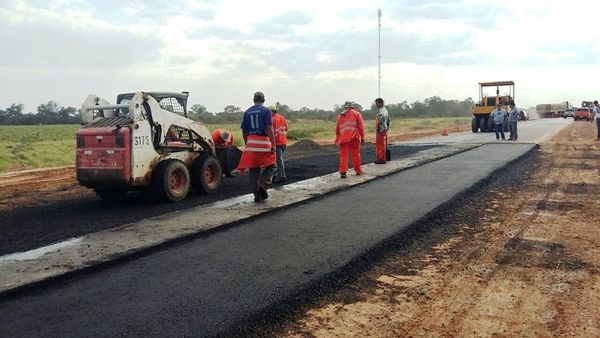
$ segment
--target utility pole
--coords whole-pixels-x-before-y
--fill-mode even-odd
[[[381,97],[381,21],[382,13],[381,9],[378,9],[377,13],[378,17],[378,97]]]

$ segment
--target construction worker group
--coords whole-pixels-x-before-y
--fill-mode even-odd
[[[282,183],[287,181],[285,167],[284,154],[287,144],[288,123],[285,117],[278,112],[278,105],[264,106],[266,96],[261,92],[255,92],[253,99],[253,105],[244,112],[240,128],[241,128],[245,147],[241,155],[237,169],[241,175],[248,174],[250,191],[254,194],[254,202],[259,202],[268,198],[268,186],[273,183]],[[352,102],[346,101],[342,107],[337,119],[335,134],[335,144],[339,146],[339,168],[340,178],[347,178],[349,156],[351,157],[354,171],[356,175],[362,175],[360,147],[365,141],[365,131],[363,118]],[[385,164],[387,157],[387,134],[390,124],[389,114],[384,106],[384,99],[378,98],[374,102],[377,109],[375,119],[375,127],[376,135],[375,140],[376,164]],[[233,132],[221,129],[213,131],[212,137],[216,147],[230,147],[234,145]],[[229,169],[223,171],[228,173]]]

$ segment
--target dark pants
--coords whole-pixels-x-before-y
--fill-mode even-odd
[[[251,191],[256,194],[260,186],[266,189],[267,182],[271,180],[274,173],[276,169],[276,166],[272,166],[264,169],[258,168],[253,168],[249,169],[249,173],[250,187]]]
[[[221,165],[223,174],[227,176],[231,176],[231,171],[238,167],[240,159],[242,153],[240,149],[235,146],[230,146],[226,147],[216,147],[216,152],[217,158]]]
[[[499,139],[500,137],[500,135],[503,140],[505,139],[503,124],[496,124],[495,126],[495,130],[496,138]]]
[[[597,139],[600,140],[600,119],[596,118],[597,134]]]
[[[510,135],[509,139],[515,141],[516,141],[518,137],[517,130],[517,122],[516,120],[514,121],[509,121],[509,127]]]

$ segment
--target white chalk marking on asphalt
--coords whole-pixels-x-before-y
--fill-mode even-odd
[[[53,244],[35,249],[29,251],[13,253],[8,255],[0,256],[0,261],[19,261],[34,260],[46,254],[54,252],[58,252],[62,249],[76,245],[82,241],[84,237],[79,237],[77,238],[73,238],[69,240]]]

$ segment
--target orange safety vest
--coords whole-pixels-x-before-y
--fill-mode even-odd
[[[345,114],[340,114],[337,119],[335,144],[347,143],[352,141],[354,139],[364,139],[364,125],[363,121],[362,116],[359,112],[353,109],[348,109]]]
[[[218,128],[220,129],[216,129],[212,132],[211,137],[216,147],[225,147],[232,146],[234,143],[234,137],[233,133],[230,132],[230,142],[225,142],[221,137],[221,133],[226,130]]]
[[[239,162],[238,169],[243,175],[246,169],[257,168],[266,168],[275,165],[276,157],[275,152],[271,152],[272,145],[268,136],[252,135],[247,135],[247,142]]]
[[[276,145],[287,145],[287,137],[288,125],[285,117],[277,113],[272,116],[272,122],[274,130],[275,141]]]

